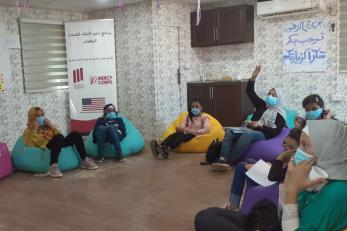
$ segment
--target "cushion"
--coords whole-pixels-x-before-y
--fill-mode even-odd
[[[27,172],[41,172],[39,173],[47,172],[50,164],[50,150],[46,148],[43,152],[40,148],[35,147],[31,147],[24,144],[24,139],[22,135],[17,141],[12,151],[12,158],[15,169]],[[79,167],[80,162],[80,158],[78,154],[73,146],[68,146],[70,147],[63,148],[60,153],[58,161],[58,165],[61,171],[71,170]]]
[[[276,205],[278,205],[279,193],[279,186],[276,182],[276,184],[270,186],[264,187],[260,185],[254,184],[247,185],[246,188],[243,201],[241,208],[241,212],[244,214],[248,214],[253,206],[259,201],[265,198],[269,199],[271,201]]]
[[[213,117],[207,113],[203,113],[208,116],[210,123],[210,133],[199,136],[194,138],[188,142],[182,144],[175,150],[176,152],[185,153],[203,153],[207,151],[208,147],[214,139],[219,139],[221,142],[224,138],[224,132],[223,128],[219,122]],[[176,127],[180,126],[185,119],[188,114],[188,112],[183,112],[177,119],[173,121],[162,137],[162,141],[163,140],[175,132],[176,132]]]
[[[12,164],[11,159],[7,145],[5,143],[1,143],[0,141],[0,179],[4,178],[7,176],[11,175],[13,171],[13,167]]]
[[[283,142],[289,133],[290,129],[288,128],[284,128],[278,136],[271,138],[266,140],[258,141],[252,144],[245,154],[241,157],[241,160],[253,159],[256,160],[262,159],[262,160],[271,162],[272,161],[276,159],[279,154],[283,151]]]
[[[126,117],[122,116],[121,117],[125,125],[126,130],[127,134],[125,138],[120,143],[122,151],[124,156],[128,156],[141,152],[144,148],[144,139],[140,132]],[[97,144],[92,142],[94,141],[93,140],[92,131],[88,136],[85,143],[86,150],[88,155],[95,157],[98,155],[97,148]],[[114,158],[116,157],[116,153],[113,145],[111,144],[106,143],[105,146],[105,155],[103,155],[107,158]]]

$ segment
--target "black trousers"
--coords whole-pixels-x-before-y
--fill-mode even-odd
[[[194,138],[196,136],[192,134],[186,134],[182,132],[175,132],[166,138],[161,144],[161,145],[170,149],[171,150],[175,149],[176,148],[182,143],[187,142]]]
[[[72,132],[65,137],[64,136],[60,134],[53,136],[49,143],[45,146],[51,150],[51,158],[50,163],[51,165],[58,162],[58,159],[62,148],[69,146],[75,145],[76,148],[82,160],[84,160],[86,156],[86,152],[83,140],[81,134],[77,132]]]
[[[198,231],[246,231],[246,219],[245,215],[244,215],[239,212],[232,211],[228,211],[224,209],[215,207],[213,208],[209,208],[201,211],[196,215],[195,220],[195,230]]]

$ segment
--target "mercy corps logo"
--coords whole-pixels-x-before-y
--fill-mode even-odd
[[[73,80],[74,88],[77,89],[84,88],[84,84],[83,83],[84,77],[83,68],[78,68],[73,70]]]
[[[112,76],[106,75],[108,76],[91,76],[90,79],[90,84],[92,85],[96,84],[99,85],[111,85],[112,83]]]

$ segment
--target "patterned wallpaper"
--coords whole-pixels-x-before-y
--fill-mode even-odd
[[[27,112],[31,106],[40,106],[45,110],[46,114],[64,133],[68,127],[69,110],[68,103],[68,91],[65,90],[53,91],[42,93],[35,93],[25,94],[24,92],[22,71],[21,54],[19,49],[9,49],[12,72],[12,76],[6,80],[6,86],[5,94],[0,95],[0,142],[6,142],[12,148],[18,138],[23,132],[26,126],[27,116]],[[85,15],[78,13],[59,11],[33,9],[29,9],[29,14],[30,18],[40,19],[61,20],[80,20],[85,18]],[[8,7],[0,6],[0,21],[5,23],[7,32],[11,34],[19,34],[17,19],[18,16],[16,7]]]
[[[202,71],[207,79],[219,79],[225,76],[232,76],[244,79],[249,78],[256,64],[261,64],[263,69],[258,79],[256,86],[256,90],[260,96],[264,96],[269,88],[275,87],[280,90],[285,106],[297,110],[302,114],[301,102],[304,97],[310,94],[315,93],[320,94],[323,98],[328,108],[330,108],[339,119],[347,121],[346,110],[347,96],[345,93],[347,88],[346,76],[338,73],[337,67],[338,43],[338,33],[327,33],[327,69],[325,73],[286,73],[282,71],[282,64],[281,60],[282,52],[282,31],[283,25],[287,22],[295,20],[314,18],[320,18],[324,19],[329,23],[334,23],[338,25],[338,16],[330,16],[323,13],[312,13],[282,16],[277,18],[267,19],[263,19],[256,17],[254,26],[255,32],[254,43],[240,44],[206,48],[197,48]],[[338,94],[344,97],[343,102],[331,102],[331,94]],[[248,0],[246,1],[232,1],[236,5],[246,2],[253,5],[256,1]],[[230,5],[230,2],[215,4],[212,6],[225,6]]]
[[[282,43],[282,26],[288,21],[313,17],[318,18],[323,18],[338,25],[338,16],[329,16],[322,13],[307,13],[299,15],[292,15],[269,19],[255,18],[255,43],[239,44],[206,48],[190,48],[190,12],[196,10],[196,5],[185,5],[174,3],[168,0],[162,0],[160,8],[156,8],[156,1],[146,0],[144,2],[125,6],[123,10],[113,9],[95,12],[88,15],[89,19],[104,18],[115,18],[117,70],[118,98],[119,110],[128,117],[139,128],[147,140],[160,135],[165,129],[170,121],[182,111],[186,110],[186,82],[205,79],[218,79],[224,76],[232,76],[245,79],[249,77],[255,65],[259,63],[264,67],[255,88],[262,97],[270,87],[276,87],[280,90],[286,106],[301,111],[301,101],[307,95],[313,93],[321,94],[329,107],[341,119],[346,120],[347,84],[345,76],[337,72],[338,33],[329,33],[327,47],[328,52],[327,71],[323,73],[283,73],[281,61]],[[6,95],[0,95],[1,119],[0,140],[8,143],[12,146],[25,127],[26,113],[29,107],[33,105],[39,105],[45,108],[48,116],[60,126],[63,130],[67,130],[69,113],[67,91],[60,91],[32,94],[23,94],[23,87],[21,63],[19,50],[10,50],[12,70],[12,77]],[[30,16],[34,18],[65,20],[73,20],[84,19],[84,14],[58,11],[38,10],[30,10]],[[9,32],[18,34],[17,17],[16,8],[0,7],[0,20],[6,23]],[[344,97],[343,102],[333,102],[329,100],[332,94],[338,94]],[[228,6],[231,0],[223,3],[204,5],[203,9],[218,6]],[[235,0],[233,4],[249,3],[254,4],[256,0]],[[177,83],[177,67],[181,69],[181,85]]]
[[[88,15],[90,19],[115,18],[116,61],[118,98],[118,109],[134,123],[139,128],[147,141],[156,135],[155,98],[154,73],[153,35],[152,8],[151,2],[147,1],[142,3],[127,5],[122,10],[118,9],[112,9],[95,12]]]

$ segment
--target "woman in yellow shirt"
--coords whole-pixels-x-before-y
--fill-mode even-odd
[[[87,157],[85,148],[82,137],[78,132],[72,132],[65,137],[61,134],[59,130],[46,118],[43,110],[39,107],[32,107],[28,113],[28,120],[27,127],[24,132],[24,143],[29,146],[39,147],[42,150],[46,148],[50,149],[51,155],[50,166],[48,170],[48,175],[55,177],[62,177],[63,175],[58,166],[58,160],[61,149],[65,147],[75,145],[76,148],[82,160],[81,168],[92,169],[97,169],[97,166],[91,158]]]

